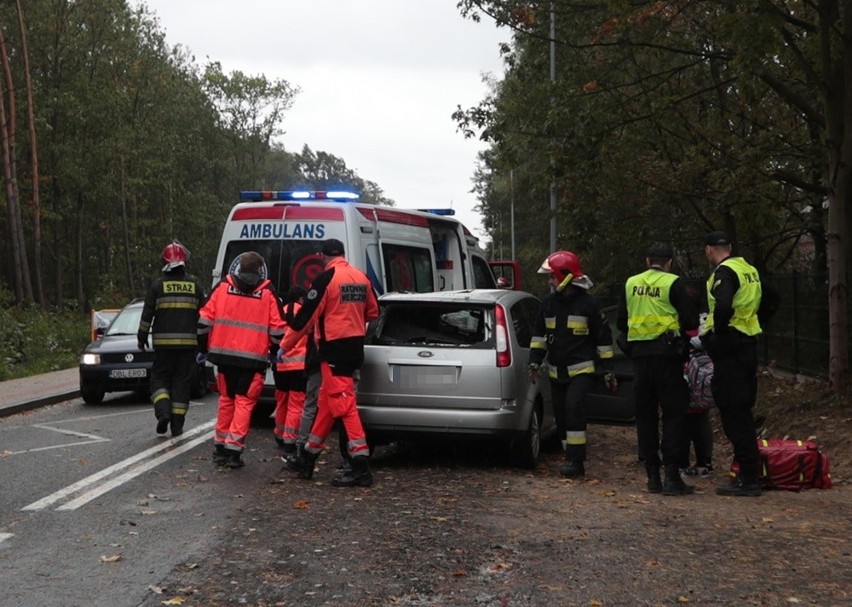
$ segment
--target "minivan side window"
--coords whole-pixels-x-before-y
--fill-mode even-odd
[[[532,326],[533,320],[528,299],[524,299],[516,303],[511,307],[510,311],[518,342],[519,345],[524,348],[529,348],[532,336]]]
[[[387,280],[387,292],[432,292],[434,288],[430,250],[426,248],[391,244],[382,244],[382,250]]]

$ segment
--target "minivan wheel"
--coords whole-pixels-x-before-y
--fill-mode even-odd
[[[535,468],[538,461],[541,449],[541,415],[538,408],[534,407],[530,415],[527,428],[525,432],[513,440],[511,449],[513,462],[518,467],[530,469]]]

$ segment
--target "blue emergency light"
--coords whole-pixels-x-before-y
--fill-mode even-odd
[[[455,215],[455,211],[451,208],[441,208],[431,209],[425,208],[423,209],[416,209],[419,211],[437,215],[444,216],[451,216]]]
[[[337,202],[354,201],[359,198],[359,193],[338,190],[334,191],[331,190],[327,191],[241,191],[239,194],[240,201],[252,202],[271,201],[283,201],[324,200]]]

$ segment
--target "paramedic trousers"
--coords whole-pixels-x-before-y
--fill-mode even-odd
[[[358,412],[354,377],[350,374],[335,375],[335,370],[325,360],[321,365],[322,382],[319,391],[317,414],[305,450],[310,453],[318,453],[322,450],[336,420],[340,419],[348,437],[348,453],[350,457],[367,457],[369,453],[366,437]]]
[[[595,376],[591,374],[580,374],[566,382],[562,381],[550,380],[553,408],[559,437],[562,443],[566,460],[581,462],[586,461],[586,442],[587,414],[586,395],[593,386]]]
[[[187,412],[191,393],[191,385],[196,363],[196,349],[162,349],[155,351],[155,357],[151,372],[151,379],[150,383],[151,397],[157,419],[164,415],[180,416],[181,421]]]
[[[757,394],[757,340],[753,338],[743,338],[739,346],[722,353],[713,353],[714,375],[711,381],[711,388],[720,416],[722,427],[733,448],[734,459],[738,462],[743,475],[756,481],[759,471],[759,455],[753,411]]]
[[[689,445],[686,432],[685,418],[689,400],[689,388],[683,373],[683,360],[675,356],[650,355],[634,357],[634,397],[637,435],[640,456],[647,466],[661,466],[660,452],[662,452],[662,465],[681,468],[688,457]],[[662,415],[662,441],[660,437],[660,411]]]
[[[294,371],[273,372],[275,384],[275,398],[276,402],[274,436],[281,445],[291,445],[295,446],[305,402],[307,381],[303,370],[292,370]]]
[[[217,382],[219,397],[214,444],[223,446],[227,450],[238,453],[243,452],[250,425],[252,412],[256,403],[262,392],[265,376],[264,372],[250,369],[220,366],[218,369]]]

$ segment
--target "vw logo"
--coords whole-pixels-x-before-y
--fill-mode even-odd
[[[127,363],[133,362],[134,358],[134,355],[131,353],[127,353],[124,358],[125,362],[129,362]]]
[[[433,352],[429,351],[420,351],[419,353],[418,351],[418,356],[424,358],[429,358],[433,356]]]

